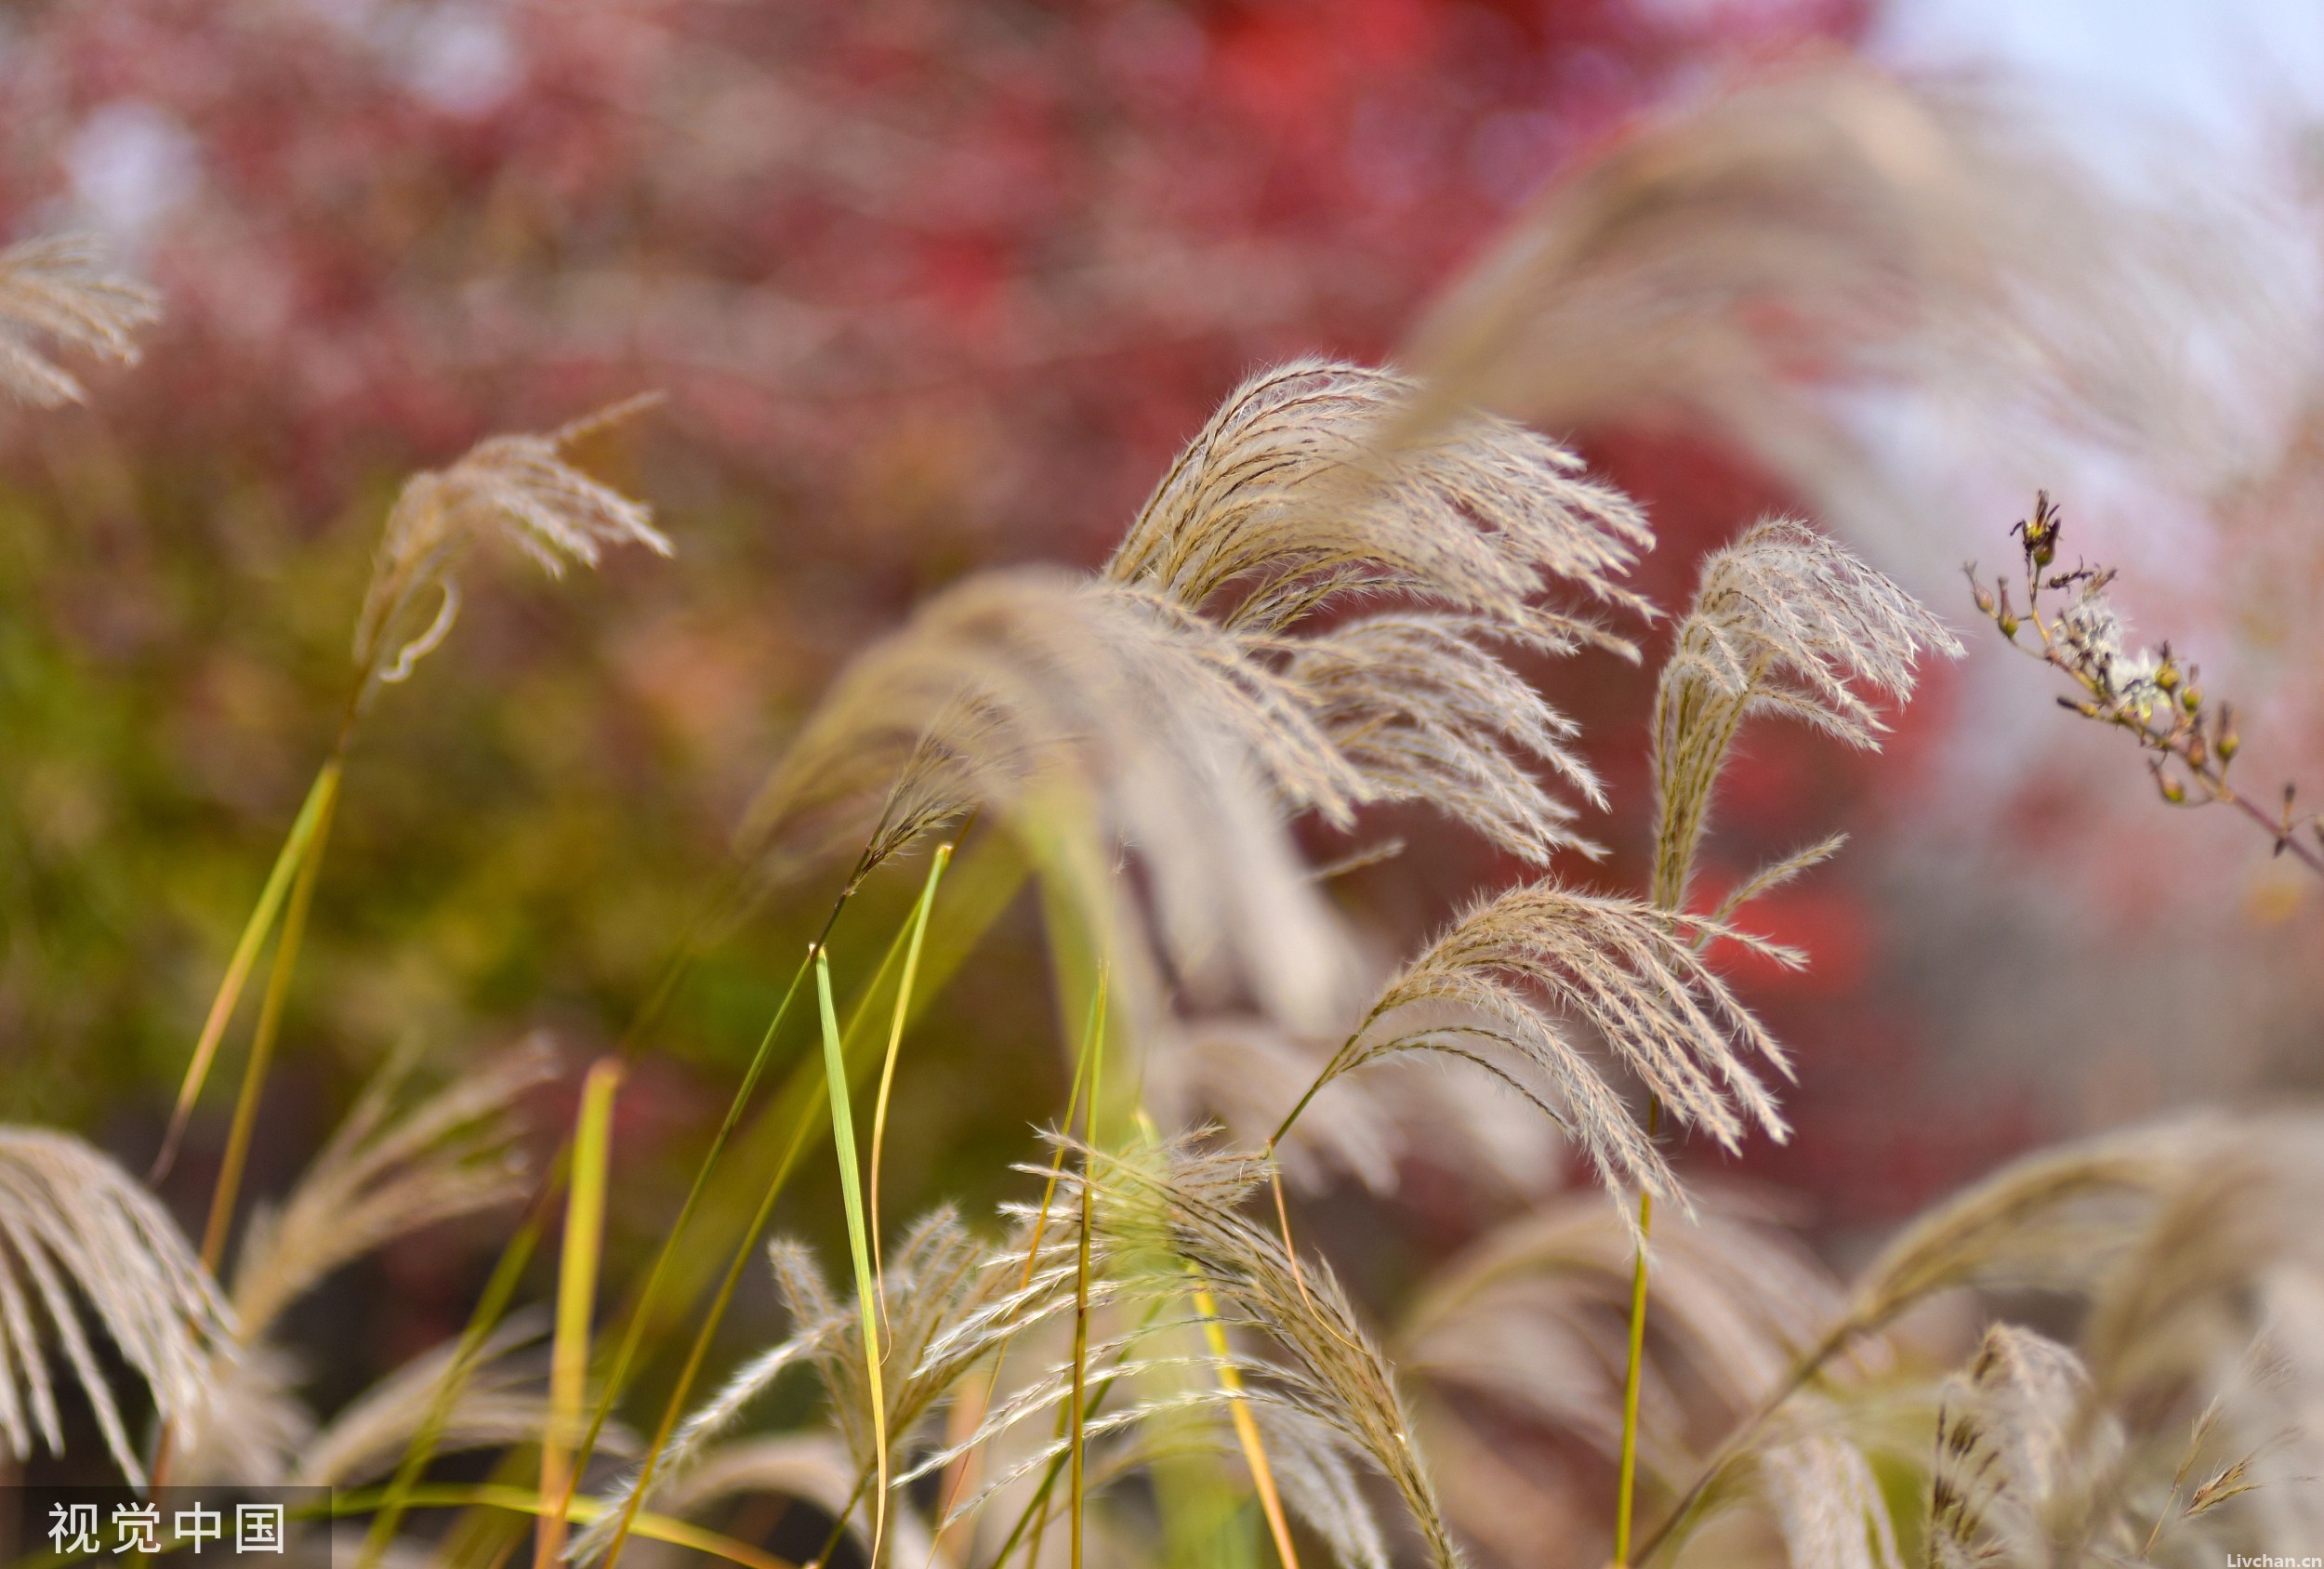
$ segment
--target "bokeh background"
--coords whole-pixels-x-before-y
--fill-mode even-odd
[[[0,19],[0,230],[95,227],[167,301],[143,364],[92,374],[88,407],[0,424],[0,1113],[80,1128],[142,1170],[233,939],[338,718],[351,621],[394,487],[494,430],[545,428],[645,387],[668,401],[589,453],[595,469],[650,500],[679,549],[552,586],[521,562],[477,574],[453,644],[381,703],[352,759],[253,1176],[260,1192],[284,1186],[387,1052],[410,1039],[450,1064],[543,1031],[578,1065],[617,1040],[720,866],[753,785],[837,666],[943,583],[1001,561],[1098,562],[1179,444],[1249,368],[1301,352],[1379,359],[1523,205],[1652,121],[1746,76],[1820,55],[1990,87],[2087,164],[2089,180],[2163,211],[2261,287],[2237,320],[2169,320],[2220,418],[2182,451],[1993,428],[1928,387],[1832,392],[1829,416],[1862,434],[1893,505],[1816,514],[1972,633],[1962,559],[1999,562],[2038,482],[2066,501],[2074,547],[2119,562],[2139,628],[2193,653],[2246,708],[2247,770],[2324,784],[2324,515],[2317,511],[2316,193],[2324,22],[2306,6],[1813,0],[114,0],[17,6]],[[1760,928],[1814,955],[1804,975],[1748,972],[1745,992],[1802,1060],[1793,1141],[1739,1163],[1837,1260],[1938,1193],[2040,1142],[2181,1105],[2324,1088],[2319,900],[2240,823],[2167,811],[2127,750],[2057,713],[2039,670],[1974,639],[1873,758],[1771,729],[1754,732],[1728,788],[1719,864],[1731,873],[1842,827],[1856,837],[1842,862],[1766,902]],[[1063,1096],[1034,919],[1021,912],[945,994],[901,1090],[889,1180],[893,1213],[944,1193],[989,1199]],[[813,890],[723,934],[676,1000],[622,1101],[616,1270],[668,1215],[825,895]],[[1666,605],[1684,599],[1698,557],[1765,511],[1820,502],[1716,429],[1630,418],[1562,432],[1650,509],[1661,539],[1642,585]],[[351,1271],[306,1311],[300,1336],[322,1407],[457,1328],[499,1236],[495,1217],[424,1237]],[[1380,1301],[1493,1219],[1419,1154],[1395,1203],[1351,1198],[1319,1234]],[[1542,671],[1614,789],[1604,882],[1641,882],[1647,676],[1587,654]],[[1415,821],[1413,852],[1347,878],[1346,900],[1380,931],[1409,939],[1515,868]],[[197,1223],[225,1127],[223,1078],[165,1194]],[[828,1239],[838,1206],[813,1179],[786,1200],[781,1224]],[[571,1084],[536,1108],[546,1138],[566,1118]],[[2110,243],[2064,227],[2059,254]]]

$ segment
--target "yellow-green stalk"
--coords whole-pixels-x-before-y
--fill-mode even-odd
[[[543,1515],[536,1537],[535,1569],[553,1569],[561,1554],[567,1521],[563,1506],[572,1496],[574,1482],[569,1447],[580,1429],[609,1177],[612,1114],[622,1068],[617,1059],[604,1059],[592,1065],[584,1084],[576,1125],[561,1252],[551,1356],[548,1417],[542,1440],[539,1496],[554,1504]]]
[[[878,1330],[879,1305],[874,1278],[848,1088],[848,1073],[830,985],[827,952],[820,949],[816,956],[816,986],[824,1046],[826,1089],[857,1289],[872,1432],[878,1469],[870,1562],[878,1569],[882,1549],[889,1483],[885,1404]]]
[[[896,998],[890,1036],[876,1098],[869,1173],[868,1212],[875,1279],[879,1287],[878,1299],[884,1304],[884,1272],[879,1245],[880,1180],[886,1120],[902,1035],[907,1021],[925,934],[938,887],[953,852],[952,844],[939,845],[913,916],[911,932]]]

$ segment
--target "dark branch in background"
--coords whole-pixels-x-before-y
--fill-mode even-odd
[[[2106,596],[2116,571],[2081,565],[2053,573],[2063,516],[2040,491],[2031,516],[2014,526],[2023,552],[2026,609],[2022,622],[2006,581],[1998,574],[1988,588],[1973,562],[1965,568],[1977,607],[2013,646],[2061,671],[2080,688],[2082,696],[2060,695],[2060,706],[2129,732],[2148,757],[2148,767],[2162,798],[2169,805],[2193,808],[2223,803],[2235,808],[2271,836],[2275,855],[2289,852],[2313,872],[2324,877],[2324,824],[2316,813],[2294,815],[2296,785],[2283,785],[2280,809],[2270,811],[2228,784],[2228,771],[2240,745],[2231,704],[2208,702],[2199,683],[2199,667],[2180,664],[2167,641],[2155,651],[2124,652],[2124,626]],[[2038,648],[2019,640],[2019,631],[2029,624],[2038,637]]]

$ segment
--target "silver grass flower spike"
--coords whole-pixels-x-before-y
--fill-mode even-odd
[[[1258,375],[1232,394],[1164,479],[1103,571],[1109,580],[1142,585],[1214,616],[1287,674],[1320,724],[1363,777],[1368,800],[1426,802],[1538,865],[1564,847],[1590,848],[1567,828],[1573,809],[1546,791],[1533,771],[1541,765],[1594,804],[1604,804],[1595,780],[1568,746],[1574,728],[1492,652],[1498,643],[1564,652],[1585,640],[1635,657],[1633,646],[1597,619],[1608,608],[1644,621],[1653,609],[1618,581],[1653,540],[1641,512],[1620,493],[1580,478],[1580,461],[1539,434],[1487,415],[1461,415],[1419,442],[1396,436],[1419,384],[1388,370],[1304,360]],[[1313,626],[1318,613],[1386,599],[1393,608]],[[1584,606],[1552,608],[1541,600],[1553,590],[1578,591]]]
[[[1869,1459],[1856,1444],[1834,1433],[1810,1431],[1769,1445],[1759,1457],[1759,1480],[1771,1506],[1791,1565],[1803,1569],[1904,1569],[1888,1505]]]
[[[1915,687],[1915,664],[1925,652],[1959,655],[1961,647],[1939,621],[1891,580],[1803,523],[1777,519],[1763,521],[1704,562],[1693,605],[1675,631],[1674,646],[1658,679],[1652,725],[1656,815],[1654,901],[1666,908],[1681,908],[1718,778],[1741,723],[1757,713],[1790,716],[1859,748],[1877,748],[1884,724],[1865,691],[1902,702]]]
[[[1293,1260],[1275,1235],[1243,1214],[1244,1202],[1266,1175],[1267,1164],[1243,1153],[1202,1154],[1187,1140],[1117,1157],[1069,1143],[1083,1163],[1063,1180],[1069,1189],[1090,1182],[1107,1235],[1130,1258],[1159,1246],[1186,1263],[1219,1299],[1229,1323],[1265,1341],[1266,1351],[1236,1356],[1245,1398],[1286,1407],[1306,1418],[1311,1432],[1360,1457],[1393,1486],[1433,1564],[1449,1569],[1461,1563],[1392,1366],[1362,1325],[1328,1269],[1318,1259]],[[1185,1278],[1176,1270],[1152,1270],[1116,1284],[1146,1296],[1184,1291]],[[1359,1543],[1367,1534],[1359,1523],[1328,1511],[1318,1524],[1327,1534]],[[1286,1499],[1334,1510],[1344,1490],[1303,1488]],[[1195,1398],[1215,1407],[1224,1394],[1207,1391]]]
[[[925,604],[902,631],[862,653],[841,677],[780,761],[756,804],[745,840],[779,866],[792,848],[869,843],[865,870],[942,821],[981,807],[1008,825],[1087,917],[1129,933],[1150,929],[1137,911],[1119,907],[1113,869],[1125,844],[1151,875],[1152,938],[1184,977],[1227,973],[1290,1020],[1326,1019],[1346,989],[1340,935],[1283,831],[1286,816],[1304,810],[1347,823],[1364,783],[1302,706],[1295,688],[1209,622],[1153,591],[1025,568],[972,577]],[[1134,1001],[1154,995],[1138,968],[1141,945],[1124,941],[1114,951],[1117,990]]]
[[[81,402],[86,392],[79,381],[33,347],[39,337],[125,363],[139,358],[132,333],[160,319],[160,297],[150,288],[105,270],[103,242],[90,234],[72,233],[29,240],[0,251],[0,389],[20,402],[43,408]]]
[[[2214,378],[2189,373],[2182,345],[2193,321],[2233,363],[2269,376],[2269,349],[2299,308],[2267,263],[2266,243],[2193,161],[2146,160],[2153,196],[2128,203],[2018,104],[1961,85],[1912,84],[1852,59],[1758,72],[1645,123],[1555,182],[1425,314],[1400,358],[1432,385],[1428,415],[1480,404],[1555,430],[1657,420],[1721,431],[1831,516],[1895,525],[1923,504],[1833,412],[1830,390],[1885,385],[1946,396],[1948,409],[1980,409],[2021,445],[2032,429],[2101,435],[2133,455],[2220,474],[2250,448]]]
[[[1536,864],[1573,843],[1571,811],[1535,777],[1542,767],[1593,801],[1598,786],[1568,746],[1572,727],[1499,661],[1494,643],[1565,649],[1583,639],[1628,647],[1587,617],[1539,603],[1560,583],[1603,608],[1648,613],[1618,581],[1652,537],[1627,499],[1577,477],[1578,460],[1531,431],[1479,415],[1426,443],[1383,444],[1413,384],[1388,372],[1304,361],[1258,376],[1238,390],[1182,455],[1095,582],[1026,571],[989,574],[954,587],[851,666],[796,739],[757,802],[745,839],[760,864],[779,873],[802,857],[863,843],[858,877],[940,823],[983,807],[1028,830],[1037,863],[1067,880],[1086,917],[1116,931],[1144,929],[1114,903],[1113,873],[1125,847],[1146,867],[1159,949],[1198,999],[1252,994],[1275,1019],[1321,1030],[1348,1000],[1348,958],[1282,829],[1301,812],[1343,828],[1365,803],[1425,798]],[[1132,1020],[1154,1011],[1135,943],[1116,955]],[[1315,630],[1310,618],[1352,599],[1393,600],[1392,608]]]
[[[387,521],[355,631],[353,653],[365,701],[380,685],[399,682],[449,633],[460,605],[456,570],[468,550],[484,538],[503,538],[558,577],[569,560],[594,567],[609,547],[634,543],[667,557],[674,547],[652,523],[647,507],[587,476],[564,459],[564,449],[660,400],[645,393],[544,434],[491,437],[446,469],[420,473],[407,481]]]
[[[231,1344],[230,1312],[171,1218],[153,1196],[106,1157],[67,1134],[31,1127],[0,1127],[0,1427],[18,1459],[28,1456],[35,1434],[53,1451],[62,1448],[59,1417],[47,1365],[52,1346],[60,1350],[93,1412],[115,1463],[133,1483],[142,1485],[143,1474],[85,1325],[84,1312],[91,1312],[122,1359],[144,1379],[164,1422],[199,1417],[205,1407],[214,1350]]]
[[[1144,586],[1191,609],[1211,610],[1230,630],[1277,634],[1337,600],[1392,592],[1492,623],[1501,636],[1562,648],[1581,638],[1629,647],[1585,617],[1544,609],[1537,600],[1553,584],[1574,585],[1597,602],[1647,617],[1652,608],[1618,581],[1653,539],[1637,508],[1619,493],[1579,478],[1580,461],[1542,436],[1489,415],[1459,416],[1432,441],[1400,447],[1387,441],[1419,384],[1393,371],[1302,360],[1259,375],[1235,390],[1175,463],[1103,570],[1108,581]]]
[[[1801,956],[1705,917],[1670,914],[1637,901],[1578,892],[1546,879],[1513,889],[1475,906],[1414,958],[1380,995],[1363,1023],[1320,1074],[1310,1094],[1369,1063],[1406,1053],[1426,1053],[1468,1062],[1488,1072],[1555,1119],[1590,1157],[1605,1184],[1684,1197],[1662,1156],[1636,1125],[1620,1093],[1575,1035],[1578,1024],[1677,1115],[1734,1151],[1752,1127],[1780,1140],[1788,1132],[1772,1095],[1748,1061],[1756,1056],[1789,1075],[1784,1053],[1701,957],[1700,949],[1722,939],[1791,966]],[[1287,1129],[1306,1102],[1285,1119]]]
[[[1052,1223],[1026,1270],[1031,1235],[1028,1226],[997,1249],[971,1236],[950,1210],[939,1210],[916,1223],[886,1262],[882,1283],[887,1442],[891,1452],[900,1454],[968,1374],[1010,1337],[1070,1296],[1070,1263],[1059,1268],[1071,1239],[1065,1228]],[[860,1318],[856,1305],[836,1296],[807,1249],[780,1240],[769,1248],[777,1291],[792,1325],[790,1336],[745,1363],[677,1428],[655,1464],[650,1508],[701,1495],[705,1474],[739,1485],[748,1466],[737,1470],[737,1445],[727,1441],[757,1401],[794,1369],[810,1369],[825,1391],[838,1451],[853,1463],[858,1502],[877,1467],[870,1399],[860,1351],[851,1337]],[[599,1523],[574,1539],[569,1557],[577,1563],[592,1563],[610,1548],[616,1523],[639,1483],[634,1471],[614,1484]]]
[[[1926,1535],[1933,1569],[1969,1569],[1991,1563],[2029,1564],[2046,1561],[2051,1524],[2044,1512],[2070,1470],[2087,1463],[2119,1439],[2074,1431],[2089,1383],[2088,1372],[2071,1349],[2015,1325],[1995,1325],[1968,1365],[1946,1382],[1937,1424]]]
[[[322,1431],[296,1391],[301,1369],[269,1338],[283,1312],[344,1264],[404,1234],[521,1198],[524,1191],[514,1101],[556,1075],[554,1052],[538,1037],[399,1110],[394,1104],[416,1063],[416,1051],[399,1052],[376,1075],[282,1206],[259,1209],[249,1223],[231,1278],[231,1341],[214,1354],[205,1413],[174,1442],[171,1475],[180,1484],[227,1481],[281,1483],[296,1466],[339,1468],[376,1455],[387,1428],[403,1419],[416,1427],[448,1355],[432,1353],[390,1375]],[[505,1372],[486,1372],[463,1391],[443,1442],[451,1445],[511,1441],[505,1435],[519,1410],[545,1413],[545,1397],[510,1391]]]
[[[415,1357],[368,1388],[297,1450],[283,1481],[285,1485],[349,1487],[376,1479],[392,1470],[413,1438],[432,1417],[442,1381],[452,1369],[460,1348],[456,1338]],[[543,1322],[537,1313],[515,1314],[484,1338],[469,1362],[458,1393],[432,1439],[439,1454],[535,1444],[552,1414],[542,1358],[522,1353],[542,1337]],[[610,1422],[599,1440],[599,1450],[611,1456],[632,1453],[638,1441],[623,1425]]]
[[[522,1197],[524,1169],[512,1107],[522,1095],[557,1075],[555,1054],[545,1039],[536,1038],[468,1073],[400,1112],[393,1104],[414,1063],[409,1054],[400,1056],[376,1076],[282,1206],[259,1213],[249,1225],[233,1272],[231,1298],[243,1343],[255,1343],[290,1303],[345,1263],[414,1231]]]

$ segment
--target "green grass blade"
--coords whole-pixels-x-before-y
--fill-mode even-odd
[[[585,1080],[577,1118],[561,1259],[551,1358],[548,1421],[542,1436],[539,1495],[559,1506],[542,1517],[536,1538],[535,1569],[553,1569],[561,1553],[566,1523],[563,1506],[570,1498],[578,1474],[568,1450],[580,1425],[609,1179],[612,1114],[623,1066],[610,1057],[593,1064]]]
[[[885,1404],[878,1331],[879,1303],[876,1291],[850,1103],[847,1068],[830,984],[827,954],[820,950],[816,956],[816,985],[825,1052],[825,1082],[859,1302],[871,1422],[878,1470],[871,1562],[875,1569],[880,1562],[889,1483]]]
[[[237,943],[202,1029],[175,1105],[163,1145],[147,1180],[160,1182],[173,1166],[191,1111],[202,1090],[226,1029],[265,940],[289,891],[292,880],[337,791],[341,766],[336,758],[321,768],[283,846]]]
[[[884,1270],[880,1248],[880,1178],[888,1109],[901,1040],[908,1016],[927,927],[940,881],[952,856],[952,844],[941,844],[934,853],[929,876],[915,911],[888,1044],[876,1099],[869,1172],[868,1227],[878,1300],[884,1304]]]
[[[201,1251],[202,1263],[216,1275],[222,1262],[265,1083],[269,1071],[335,811],[340,770],[336,761],[326,765],[317,780],[317,808],[300,853],[275,952],[212,1197]]]

